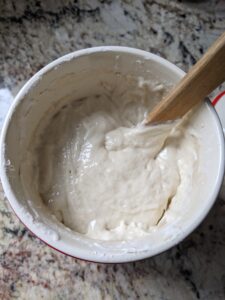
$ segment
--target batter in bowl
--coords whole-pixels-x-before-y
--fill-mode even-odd
[[[42,200],[60,221],[73,230],[94,239],[107,240],[123,240],[137,238],[145,235],[167,221],[171,217],[169,212],[172,205],[185,205],[192,183],[198,157],[198,145],[197,138],[186,120],[154,126],[145,126],[141,125],[153,101],[159,101],[165,91],[164,85],[157,83],[151,84],[139,81],[135,89],[128,90],[124,88],[106,87],[105,92],[67,103],[52,117],[45,129],[40,133],[36,147],[36,177],[39,194]]]

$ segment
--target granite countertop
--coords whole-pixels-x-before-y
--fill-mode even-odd
[[[101,45],[120,45],[136,47],[153,52],[166,58],[186,70],[197,60],[207,48],[225,29],[225,0],[185,1],[165,0],[133,1],[87,0],[73,1],[65,0],[31,1],[0,0],[0,100],[1,110],[0,121],[17,91],[29,77],[49,62],[68,52],[87,47]],[[156,257],[133,263],[107,265],[90,263],[70,258],[51,249],[32,235],[17,219],[8,205],[0,186],[0,300],[15,299],[151,299],[172,300],[181,299],[186,300],[193,299],[216,300],[225,299],[225,202],[222,198],[218,200],[208,216],[198,229],[177,246]]]

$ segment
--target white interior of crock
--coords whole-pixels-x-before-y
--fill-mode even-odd
[[[66,56],[50,64],[33,77],[21,91],[17,97],[15,105],[11,109],[4,131],[2,139],[5,145],[2,158],[6,167],[3,171],[3,184],[8,198],[14,210],[24,224],[39,237],[52,246],[68,254],[88,260],[108,262],[128,261],[147,257],[160,252],[175,244],[196,227],[211,207],[218,191],[222,172],[221,162],[223,158],[223,150],[219,123],[215,114],[210,106],[204,103],[192,118],[193,124],[200,138],[200,171],[195,179],[195,184],[188,200],[184,205],[188,207],[185,214],[176,222],[142,239],[123,242],[107,242],[91,240],[66,228],[63,224],[59,223],[43,205],[39,203],[37,195],[32,194],[32,182],[28,184],[30,188],[24,189],[21,179],[21,170],[20,166],[22,158],[27,154],[27,148],[42,117],[51,110],[51,107],[66,101],[77,100],[85,96],[102,93],[99,84],[101,80],[111,85],[117,73],[136,77],[174,84],[185,74],[173,65],[151,54],[141,51],[127,48],[115,47],[107,48],[95,48],[78,52]]]

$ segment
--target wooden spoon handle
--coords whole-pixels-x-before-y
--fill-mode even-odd
[[[145,124],[163,122],[176,119],[181,117],[202,100],[218,86],[225,81],[225,32],[209,49],[205,54],[191,69],[188,73],[171,91],[168,95],[159,102],[154,109],[150,112],[145,121]]]

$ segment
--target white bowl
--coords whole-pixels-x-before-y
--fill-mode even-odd
[[[140,50],[124,47],[108,47],[92,48],[79,51],[66,55],[49,64],[32,77],[19,92],[10,110],[2,131],[1,142],[1,161],[0,174],[5,193],[13,209],[24,225],[38,237],[50,246],[68,255],[91,261],[112,263],[113,262],[127,262],[150,257],[168,249],[178,243],[197,227],[204,218],[212,206],[218,194],[222,182],[224,169],[224,141],[222,129],[219,119],[212,105],[207,101],[202,104],[194,118],[192,118],[193,125],[199,136],[201,145],[199,162],[200,170],[199,176],[195,180],[192,192],[189,196],[186,213],[173,224],[143,238],[130,241],[118,242],[105,242],[90,239],[72,231],[56,220],[47,209],[43,209],[32,189],[32,181],[30,187],[25,189],[21,179],[21,161],[27,153],[27,149],[39,122],[51,107],[63,99],[67,100],[78,99],[100,91],[95,89],[100,80],[110,83],[117,72],[127,75],[128,74],[137,77],[142,76],[147,79],[155,78],[156,80],[165,81],[175,84],[185,75],[183,71],[169,62],[153,54]]]

